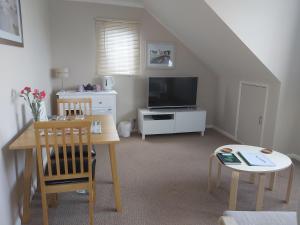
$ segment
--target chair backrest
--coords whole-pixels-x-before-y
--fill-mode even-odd
[[[34,126],[35,130],[36,147],[37,151],[38,170],[40,177],[40,181],[44,184],[45,181],[55,181],[79,178],[89,178],[90,182],[92,179],[92,167],[91,144],[91,137],[90,133],[91,121],[85,120],[78,121],[59,121],[39,122],[35,122]],[[84,148],[88,153],[88,158],[84,157]],[[50,157],[52,153],[56,157]],[[59,152],[62,151],[62,154]]]
[[[61,99],[57,99],[57,105],[58,115],[91,115],[92,113],[92,99],[90,98],[72,98],[68,99],[60,98]]]

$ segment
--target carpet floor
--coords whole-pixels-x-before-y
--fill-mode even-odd
[[[210,154],[219,146],[234,142],[213,130],[209,129],[203,138],[198,134],[185,134],[150,136],[143,142],[138,134],[126,139],[122,139],[121,143],[117,145],[117,157],[119,174],[121,185],[121,190],[123,213],[117,213],[114,209],[114,199],[108,152],[106,146],[100,146],[97,150],[97,164],[96,168],[97,194],[95,209],[95,225],[216,225],[218,219],[227,208],[228,203],[230,180],[230,171],[226,169],[223,170],[221,186],[214,190],[212,194],[208,194],[207,189],[208,161]],[[58,208],[49,208],[49,225],[79,225],[88,224],[88,196],[75,193],[64,193],[59,195]],[[297,210],[300,201],[300,180],[300,164],[296,163],[296,173],[291,203],[287,205],[283,203],[288,175],[287,171],[280,172],[274,191],[266,191],[264,201],[264,210]],[[247,182],[249,175],[244,173],[240,178],[238,197],[238,210],[255,210],[256,186]],[[31,220],[30,225],[42,225],[42,212],[40,196],[36,194],[32,200]]]

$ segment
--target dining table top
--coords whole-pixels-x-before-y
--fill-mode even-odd
[[[89,116],[86,116],[85,119],[93,121],[100,121],[101,123],[101,133],[97,134],[93,133],[91,133],[91,143],[94,144],[108,144],[117,143],[120,141],[117,130],[116,131],[116,126],[112,116],[110,115],[93,115]],[[36,147],[35,137],[34,126],[33,121],[24,131],[20,133],[14,141],[9,145],[9,149],[12,150],[31,150]]]

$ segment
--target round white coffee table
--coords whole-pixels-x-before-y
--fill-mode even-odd
[[[257,193],[256,206],[256,210],[261,210],[263,206],[263,199],[265,187],[265,180],[266,174],[270,174],[269,190],[273,190],[274,185],[276,177],[276,172],[290,168],[290,172],[285,201],[288,203],[290,199],[291,192],[294,174],[294,165],[289,157],[281,153],[274,151],[270,154],[265,155],[276,165],[271,167],[261,166],[249,166],[237,153],[241,150],[248,150],[260,152],[263,148],[261,147],[245,145],[225,145],[217,148],[210,158],[209,167],[209,172],[208,189],[210,193],[212,190],[212,169],[213,159],[217,159],[218,165],[217,182],[216,180],[217,187],[220,185],[221,169],[222,166],[232,169],[232,173],[230,193],[229,202],[229,210],[236,210],[237,197],[239,176],[240,172],[246,172],[251,175],[250,182],[255,183],[255,175],[258,174],[259,178],[258,189]],[[225,165],[220,161],[216,155],[218,153],[225,148],[230,148],[235,155],[239,158],[242,163],[238,165]]]

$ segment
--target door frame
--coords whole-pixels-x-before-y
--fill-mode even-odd
[[[238,101],[236,114],[235,133],[235,139],[240,142],[238,139],[238,129],[239,121],[241,100],[242,86],[245,85],[260,87],[266,88],[266,92],[264,104],[264,108],[262,125],[261,132],[260,140],[259,142],[260,146],[262,146],[264,134],[265,124],[267,113],[267,106],[269,95],[269,87],[267,84],[250,82],[246,81],[240,81],[239,88]]]

